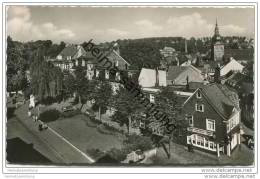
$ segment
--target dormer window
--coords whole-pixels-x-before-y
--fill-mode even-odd
[[[201,93],[198,89],[197,94],[198,95],[196,95],[199,100],[201,97]]]

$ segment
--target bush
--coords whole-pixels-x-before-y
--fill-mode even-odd
[[[57,120],[60,116],[60,112],[58,110],[54,109],[49,109],[51,110],[47,110],[41,113],[39,117],[39,121],[40,120],[44,122],[49,122]]]
[[[96,104],[92,104],[94,105],[90,108],[95,112],[98,112],[99,110],[99,106]],[[106,107],[102,107],[101,110],[101,114],[105,114],[107,110],[107,108]]]
[[[95,159],[99,158],[100,156],[104,155],[104,151],[103,153],[100,149],[92,148],[93,149],[88,149],[86,150],[87,154],[88,154]]]
[[[140,136],[136,134],[132,134],[134,135],[130,135],[123,141],[124,145],[124,148],[128,150],[128,152],[134,151],[139,149],[143,151],[145,151],[153,148],[153,143],[151,139],[149,138],[151,137]]]
[[[122,161],[126,159],[127,155],[128,154],[126,150],[122,149],[113,148],[111,149],[106,153],[115,159],[119,161]]]
[[[100,133],[108,135],[112,135],[113,133],[111,131],[107,130],[103,124],[101,124],[97,126],[97,129]]]
[[[81,113],[79,109],[75,109],[77,110],[67,111],[62,113],[62,117],[67,118],[72,117]]]
[[[13,117],[14,117],[14,115],[15,107],[8,107],[7,110],[7,119],[9,119]]]
[[[86,125],[89,127],[96,127],[101,124],[99,123],[97,123],[90,120],[85,120]]]
[[[56,99],[53,97],[49,96],[41,100],[41,103],[45,105],[51,105],[51,104],[56,102]]]

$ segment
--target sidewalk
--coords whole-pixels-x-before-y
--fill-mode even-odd
[[[46,130],[42,131],[38,131],[38,123],[33,121],[32,118],[27,117],[28,106],[28,102],[26,102],[25,105],[20,106],[15,112],[15,113],[18,118],[33,134],[38,136],[47,146],[63,160],[65,164],[82,163],[93,163],[93,162],[90,157],[89,157],[78,149],[72,144],[64,138],[51,129],[50,128]]]

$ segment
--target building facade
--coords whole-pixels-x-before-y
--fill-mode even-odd
[[[240,113],[239,102],[237,94],[233,92],[228,89],[224,85],[216,84],[210,84],[196,90],[193,95],[186,100],[183,106],[183,114],[188,122],[189,123],[187,139],[187,144],[194,146],[195,148],[214,153],[218,156],[224,154],[230,156],[235,147],[240,144]]]

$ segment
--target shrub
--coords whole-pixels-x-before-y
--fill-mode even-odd
[[[145,151],[153,148],[153,144],[151,139],[149,138],[151,137],[140,136],[136,134],[132,134],[134,135],[130,135],[123,141],[124,145],[124,148],[128,150],[128,152],[134,151],[139,149],[143,151]]]
[[[67,111],[62,113],[62,117],[63,117],[67,118],[72,117],[81,113],[79,109],[75,109],[77,110]]]
[[[114,132],[106,128],[107,127],[103,125],[105,124],[101,124],[97,126],[97,129],[100,133],[108,135],[113,135],[114,133]]]
[[[40,120],[44,122],[49,122],[57,120],[60,116],[60,112],[58,110],[54,109],[49,109],[51,110],[47,110],[41,113],[39,117],[39,121]]]
[[[98,112],[99,110],[99,106],[96,104],[92,104],[94,105],[90,108],[95,112]],[[107,108],[106,107],[102,107],[101,110],[101,114],[105,114],[107,110]]]
[[[14,113],[15,109],[14,107],[8,107],[7,110],[7,119],[9,119],[13,117],[14,117]]]
[[[95,148],[91,148],[93,149],[88,149],[86,150],[87,154],[88,154],[95,159],[99,158],[100,156],[104,155],[104,152],[99,149]]]
[[[41,100],[41,103],[45,105],[49,105],[56,102],[56,99],[54,97],[48,96],[47,97]]]
[[[106,153],[115,159],[119,161],[122,161],[126,159],[127,155],[128,154],[126,150],[122,149],[113,148],[111,149]]]

